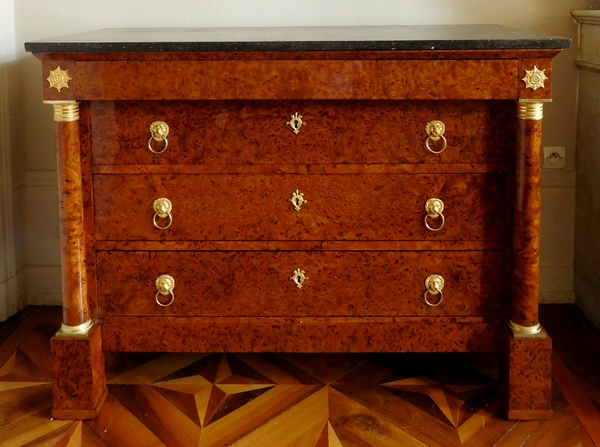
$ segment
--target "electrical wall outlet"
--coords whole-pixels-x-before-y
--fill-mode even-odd
[[[560,169],[565,168],[565,147],[543,147],[543,169]]]

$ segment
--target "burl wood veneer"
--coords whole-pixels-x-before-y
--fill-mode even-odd
[[[449,318],[442,320],[438,318],[339,318],[278,318],[218,317],[114,317],[106,316],[103,323],[104,347],[107,351],[206,352],[356,352],[493,352],[499,349],[499,328],[497,324],[483,322],[480,318]]]
[[[84,207],[83,203],[81,163],[79,140],[79,127],[77,121],[57,122],[55,126],[57,153],[57,168],[59,203],[59,213],[61,236],[62,293],[66,303],[63,307],[64,323],[71,326],[78,326],[89,320],[90,316],[87,297],[87,274],[85,263],[85,244],[83,221]]]
[[[100,311],[103,315],[212,316],[379,316],[496,316],[500,310],[504,288],[502,270],[503,260],[501,251],[456,251],[452,252],[370,251],[337,252],[331,251],[262,251],[132,252],[97,252],[98,292]],[[443,306],[430,307],[423,301],[422,282],[433,272],[446,277]],[[156,295],[155,279],[166,271],[176,280],[176,300],[168,307],[157,306],[152,298]],[[298,265],[311,274],[302,287],[290,289],[289,278]]]
[[[223,352],[498,352],[502,359],[503,392],[509,418],[550,418],[550,340],[538,325],[540,144],[543,102],[551,100],[552,58],[571,43],[566,39],[492,26],[229,30],[113,30],[26,44],[42,61],[44,99],[55,106],[61,215],[64,321],[53,342],[55,418],[94,418],[105,394],[102,351]],[[154,122],[162,122],[159,133],[149,130]]]
[[[510,103],[501,101],[233,101],[148,101],[142,104],[136,101],[90,101],[90,108],[92,145],[95,149],[92,162],[99,165],[207,164],[211,165],[268,164],[330,164],[349,163],[390,164],[423,163],[447,164],[456,163],[504,163],[506,134],[498,123],[505,122],[514,111]],[[435,119],[443,121],[446,127],[447,149],[438,155],[425,150],[424,140],[427,135],[423,124]],[[148,123],[159,120],[169,123],[169,149],[159,155],[148,151]],[[290,138],[290,129],[280,125],[290,119],[290,110],[301,110],[305,125],[295,138]],[[441,149],[442,141],[430,143],[436,151]]]
[[[90,419],[97,415],[107,395],[101,333],[100,326],[92,328],[86,337],[78,338],[58,336],[53,337],[51,341],[51,351],[53,358],[53,417],[64,419]]]
[[[552,380],[551,373],[552,341],[543,331],[538,338],[522,337],[506,331],[509,335],[503,337],[501,351],[503,356],[500,371],[501,387],[506,399],[506,406],[508,410],[508,417],[512,419],[546,419],[552,416],[551,403]]]
[[[80,73],[81,77],[70,90],[61,93],[48,89],[47,99],[71,99],[94,100],[112,99],[135,100],[144,99],[193,100],[272,99],[351,99],[370,100],[375,99],[420,100],[459,99],[503,99],[515,97],[517,85],[514,81],[517,73],[516,60],[458,60],[366,60],[342,61],[336,60],[320,61],[308,60],[182,61],[147,61],[139,60],[117,61],[85,61],[61,62],[63,68]],[[50,60],[43,63],[44,73],[54,68],[56,63]],[[171,79],[177,82],[156,82],[157,79]],[[128,82],[115,82],[115,74]],[[430,82],[439,78],[442,82]]]
[[[499,240],[504,238],[504,175],[494,173],[477,175],[451,174],[436,175],[418,174],[382,174],[369,175],[352,174],[342,175],[252,175],[211,174],[201,175],[95,175],[94,182],[96,240],[288,240]],[[438,197],[444,204],[445,227],[435,233],[424,225],[426,200]],[[154,211],[152,205],[157,198],[168,198],[172,204],[172,226],[158,232],[153,222]],[[297,212],[289,200],[297,189],[307,201]],[[434,229],[441,225],[441,217],[428,221]],[[158,219],[159,226],[166,226],[169,218]]]
[[[516,167],[516,196],[514,204],[514,210],[512,250],[514,262],[513,270],[514,274],[512,310],[511,314],[515,323],[525,326],[531,326],[539,323],[538,314],[538,306],[539,284],[537,277],[539,272],[540,218],[541,195],[540,190],[541,170],[539,149],[541,145],[541,121],[519,120],[519,146],[517,152]]]

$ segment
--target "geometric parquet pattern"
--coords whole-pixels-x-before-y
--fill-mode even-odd
[[[594,446],[575,413],[558,388],[554,386],[553,404],[554,416],[551,421],[516,422],[503,420],[498,398],[497,367],[495,356],[410,354],[394,355],[185,354],[107,353],[108,398],[98,418],[84,422],[52,420],[50,414],[51,402],[51,371],[49,340],[56,327],[37,325],[30,330],[13,352],[4,353],[5,362],[0,365],[0,446],[50,446],[69,447],[90,446],[315,447],[471,446],[496,447]]]

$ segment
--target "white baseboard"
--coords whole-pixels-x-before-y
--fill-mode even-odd
[[[26,302],[30,305],[62,305],[61,277],[60,265],[40,266],[26,266],[27,287]]]
[[[44,187],[51,188],[55,190],[57,186],[57,174],[56,170],[47,170],[43,171],[35,170],[29,170],[25,172],[24,186],[29,187]]]
[[[62,295],[58,293],[36,293],[34,294],[27,294],[26,298],[28,305],[43,306],[53,306],[62,305]]]
[[[549,303],[574,303],[574,268],[572,264],[567,265],[540,265],[540,302]]]
[[[25,272],[22,270],[16,275],[1,283],[0,284],[0,322],[5,320],[23,309],[27,303],[25,291]]]
[[[548,292],[540,291],[539,296],[539,300],[540,304],[554,304],[575,303],[575,296],[574,292],[570,291]]]
[[[586,316],[596,327],[600,328],[600,293],[598,287],[600,280],[593,270],[587,272],[581,269],[577,271],[576,284],[576,290],[577,294],[576,301],[577,306],[583,311]]]
[[[594,306],[589,303],[579,299],[577,301],[577,305],[582,311],[588,320],[598,328],[600,329],[600,312],[598,312],[597,306]]]

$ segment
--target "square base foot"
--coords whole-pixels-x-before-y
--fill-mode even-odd
[[[109,391],[105,389],[96,408],[92,409],[78,410],[70,410],[52,409],[52,416],[54,419],[65,420],[84,420],[93,419],[97,417],[106,399]]]
[[[53,417],[60,419],[87,419],[95,417],[98,413],[106,397],[107,391],[105,378],[104,355],[102,351],[101,331],[99,325],[94,325],[87,336],[72,336],[56,335],[51,340],[51,348],[53,363]]]
[[[552,418],[553,414],[553,410],[508,410],[508,420],[548,420]]]
[[[551,401],[552,382],[551,371],[552,341],[545,332],[531,336],[524,336],[514,333],[507,327],[502,345],[500,377],[500,385],[504,396],[508,419],[513,420],[537,420],[548,419],[552,418]]]

